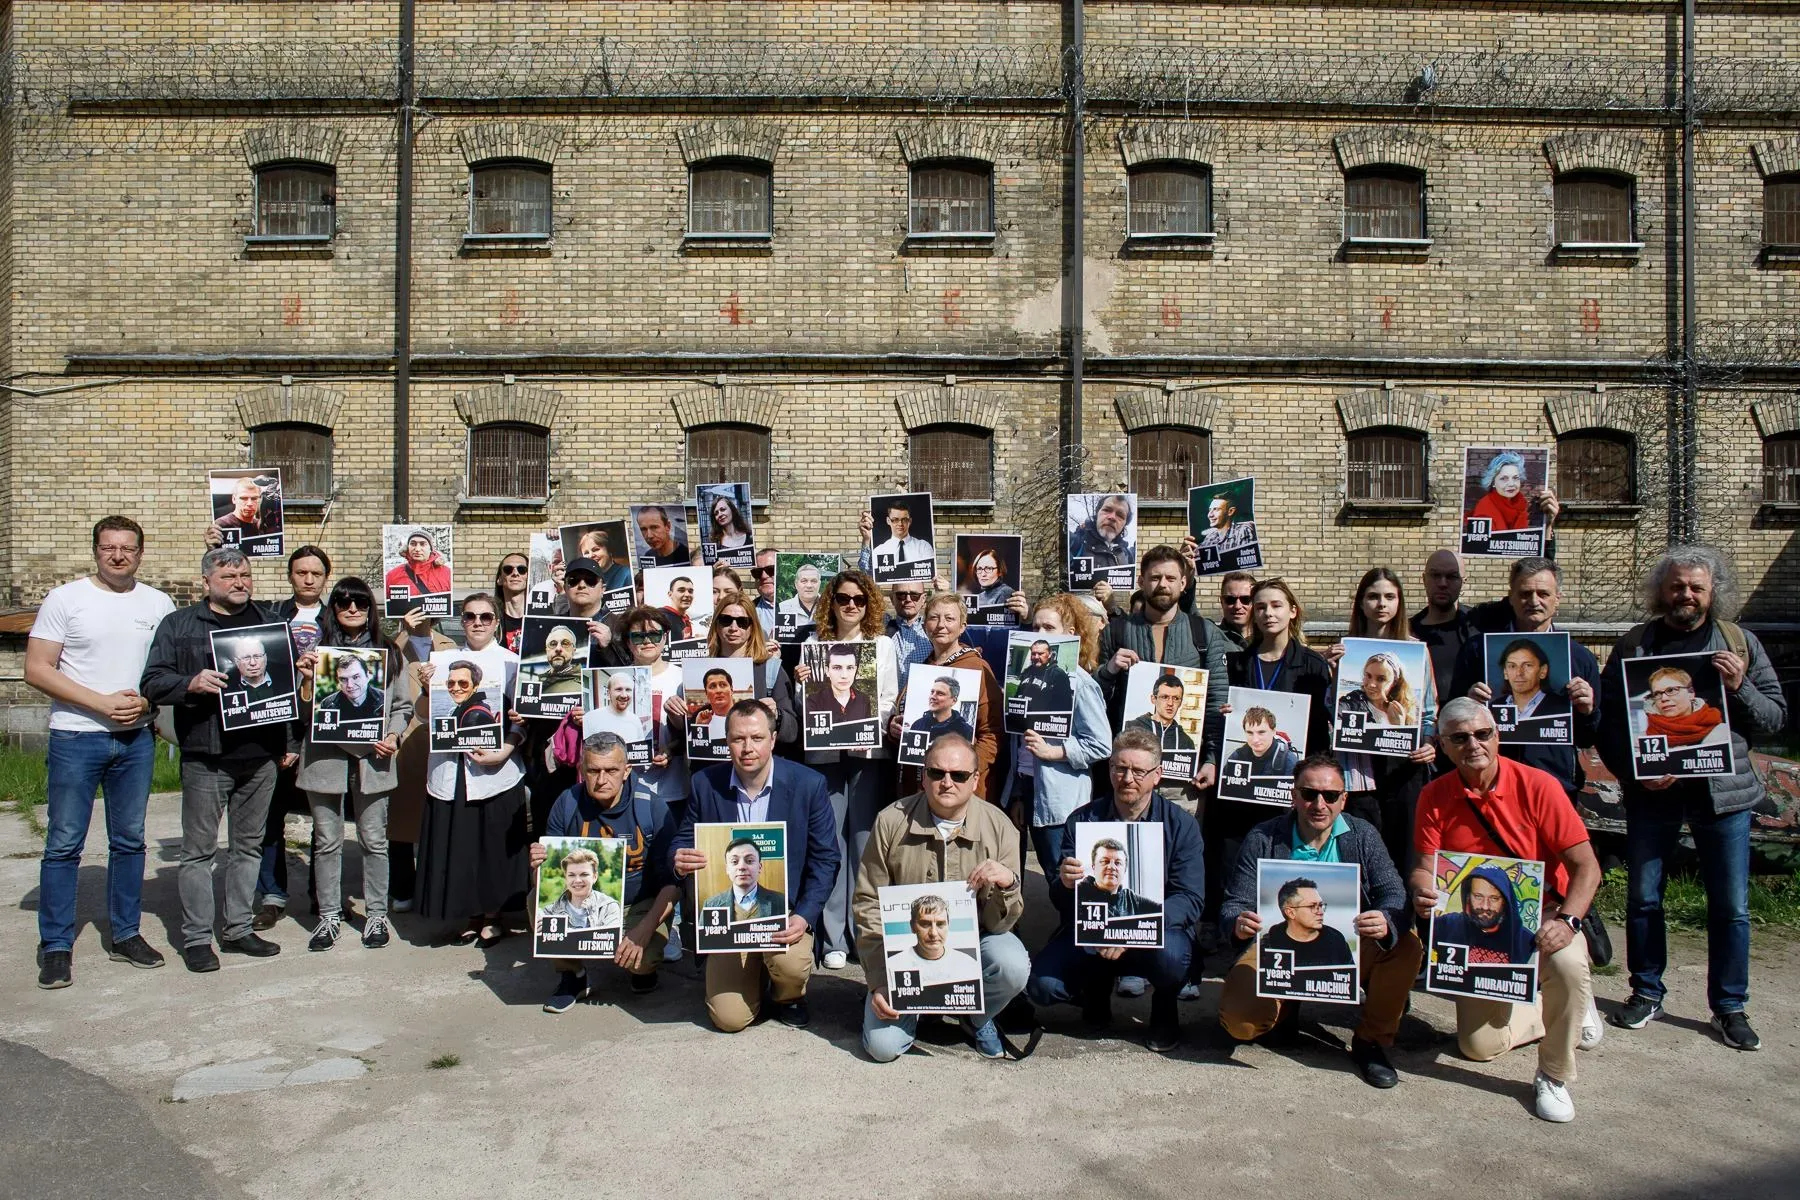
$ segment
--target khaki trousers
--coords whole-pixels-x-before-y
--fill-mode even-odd
[[[1555,1080],[1568,1084],[1576,1079],[1576,1056],[1582,1025],[1592,994],[1586,938],[1578,932],[1569,944],[1552,956],[1540,955],[1539,1000],[1530,1006],[1489,1000],[1461,999],[1456,1001],[1459,1051],[1468,1059],[1479,1062],[1490,1061],[1514,1048],[1539,1040],[1538,1069]]]
[[[1390,949],[1382,950],[1372,939],[1361,938],[1359,956],[1364,996],[1361,1007],[1361,1021],[1354,1035],[1384,1046],[1392,1044],[1425,950],[1416,934],[1409,930],[1401,935]],[[1249,1041],[1268,1033],[1278,1022],[1285,1001],[1255,995],[1255,945],[1251,946],[1228,972],[1224,982],[1220,1006],[1220,1025],[1237,1041]]]
[[[755,1021],[760,1012],[766,974],[770,996],[776,1003],[791,1003],[804,997],[813,967],[814,936],[809,931],[796,943],[777,953],[710,954],[706,956],[705,987],[709,1016],[716,1028],[729,1034],[741,1031]]]

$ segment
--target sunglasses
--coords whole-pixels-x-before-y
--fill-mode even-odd
[[[497,620],[497,614],[490,612],[463,613],[461,619],[464,624],[491,624]]]
[[[902,591],[897,590],[892,593],[897,602],[906,602],[922,600],[924,597],[924,592],[920,591]]]
[[[666,635],[666,631],[646,630],[632,630],[627,635],[628,642],[638,645],[644,645],[660,643]]]
[[[1336,803],[1346,795],[1345,791],[1341,789],[1335,790],[1304,787],[1297,787],[1296,791],[1300,799],[1304,802],[1322,801],[1327,804]]]
[[[508,575],[523,575],[528,574],[529,569],[529,565],[502,564],[500,568],[501,573]]]
[[[765,579],[773,576],[775,572],[774,567],[764,566],[751,568],[752,577],[758,579]]]
[[[715,624],[723,627],[742,628],[749,628],[753,622],[746,616],[719,615],[715,619]]]
[[[567,586],[598,586],[599,578],[585,572],[578,572],[565,575],[565,582]]]
[[[1457,732],[1443,735],[1450,743],[1460,746],[1465,746],[1476,741],[1484,743],[1494,740],[1496,736],[1495,728],[1489,727],[1482,729]]]
[[[1227,596],[1222,598],[1222,604],[1233,606],[1248,606],[1252,603],[1249,596]]]
[[[859,594],[839,593],[832,597],[834,604],[843,607],[866,607],[867,601],[865,596]]]
[[[974,777],[975,772],[970,770],[955,770],[925,766],[923,770],[924,776],[933,781],[941,781],[947,777],[954,782],[960,784],[965,783]]]
[[[331,604],[334,609],[353,609],[366,612],[372,608],[372,598],[368,597],[351,595],[341,595],[333,597]]]

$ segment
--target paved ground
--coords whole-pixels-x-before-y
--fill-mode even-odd
[[[306,929],[289,920],[275,931],[285,953],[264,962],[228,957],[220,974],[192,977],[178,963],[150,973],[106,961],[92,920],[104,912],[102,865],[84,865],[75,987],[50,994],[34,988],[37,848],[21,821],[0,813],[0,1092],[0,1196],[446,1197],[538,1195],[578,1178],[580,1194],[907,1197],[1137,1194],[1176,1197],[1417,1195],[1447,1189],[1494,1197],[1726,1197],[1795,1195],[1800,1084],[1800,967],[1793,942],[1758,936],[1753,1011],[1767,1048],[1756,1056],[1729,1052],[1705,1030],[1703,948],[1679,941],[1668,1019],[1634,1035],[1613,1031],[1582,1063],[1576,1125],[1549,1127],[1530,1116],[1530,1051],[1481,1067],[1455,1057],[1448,1004],[1420,993],[1395,1055],[1405,1082],[1388,1094],[1367,1089],[1325,1041],[1291,1054],[1250,1046],[1228,1054],[1211,1039],[1216,991],[1184,1009],[1187,1046],[1168,1058],[1149,1054],[1134,1040],[1144,1003],[1120,1001],[1118,1038],[1082,1039],[1065,1011],[1028,1062],[991,1065],[957,1044],[877,1067],[858,1056],[854,1032],[863,992],[854,971],[816,978],[810,1031],[763,1024],[732,1038],[709,1031],[691,961],[669,970],[656,994],[632,1001],[614,975],[605,1000],[553,1019],[537,1008],[554,981],[518,938],[491,949],[429,946],[431,929],[403,923],[403,940],[374,953],[349,940],[324,956],[305,953]],[[165,949],[176,926],[176,802],[154,799],[145,935]],[[1348,1040],[1345,1024],[1325,1006],[1307,1009],[1316,1038]],[[1623,996],[1621,976],[1598,980],[1603,1006]],[[1028,940],[1046,923],[1039,892]],[[104,838],[97,829],[89,852],[103,862]]]

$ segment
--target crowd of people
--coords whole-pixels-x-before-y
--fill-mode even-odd
[[[804,581],[819,642],[873,642],[883,746],[867,750],[804,750],[798,717],[812,673],[776,640],[775,552],[759,546],[748,587],[726,566],[716,576],[709,654],[752,661],[753,696],[713,708],[689,705],[668,651],[681,617],[641,603],[611,618],[602,614],[603,567],[585,556],[566,564],[553,611],[590,635],[595,665],[648,668],[657,734],[648,766],[627,765],[627,738],[605,728],[584,737],[581,709],[553,721],[507,717],[498,747],[453,754],[429,748],[431,653],[458,646],[515,660],[530,563],[522,552],[502,556],[491,587],[460,598],[455,639],[417,608],[385,628],[368,581],[336,578],[324,550],[304,544],[287,558],[291,596],[267,605],[253,597],[251,564],[237,547],[216,544],[201,557],[202,598],[183,608],[137,578],[145,534],[126,516],[93,526],[94,572],[51,591],[40,607],[27,652],[26,681],[50,698],[48,822],[39,908],[39,986],[69,987],[77,928],[75,883],[97,791],[105,794],[109,958],[150,969],[165,961],[140,931],[145,813],[158,728],[181,750],[180,957],[191,972],[217,971],[220,952],[268,958],[282,947],[264,936],[290,915],[284,819],[295,808],[312,817],[310,952],[327,952],[352,929],[343,880],[345,825],[354,823],[361,852],[362,945],[385,947],[397,912],[438,923],[444,941],[488,945],[529,930],[527,898],[546,837],[617,837],[627,844],[618,967],[636,995],[656,988],[660,965],[693,952],[698,823],[785,822],[785,888],[740,902],[781,923],[774,952],[705,955],[705,1006],[715,1028],[735,1033],[763,1016],[805,1027],[810,977],[860,961],[868,978],[861,1042],[872,1060],[891,1061],[912,1047],[921,1018],[898,1011],[886,993],[879,888],[960,879],[978,903],[983,1007],[961,1023],[981,1057],[1016,1058],[1041,1009],[1073,1004],[1090,1027],[1108,1025],[1113,996],[1151,996],[1146,1045],[1164,1053],[1182,1041],[1181,1002],[1202,995],[1207,957],[1223,955],[1218,1024],[1235,1041],[1292,1039],[1300,1003],[1257,995],[1258,860],[1359,864],[1362,1001],[1349,1053],[1362,1079],[1379,1088],[1400,1081],[1389,1054],[1425,956],[1420,923],[1439,905],[1433,863],[1439,850],[1543,861],[1539,1001],[1457,1000],[1457,1046],[1476,1062],[1537,1042],[1536,1112],[1547,1121],[1571,1120],[1578,1051],[1599,1043],[1603,1027],[1590,985],[1589,935],[1601,866],[1573,802],[1584,781],[1580,751],[1594,747],[1621,781],[1627,818],[1629,999],[1610,1015],[1615,1027],[1638,1029],[1661,1013],[1667,956],[1661,897],[1681,829],[1693,836],[1708,901],[1708,1003],[1721,1040],[1742,1051],[1760,1045],[1748,1019],[1750,811],[1763,794],[1747,748],[1785,725],[1786,707],[1764,647],[1736,623],[1733,568],[1709,546],[1672,547],[1644,577],[1645,620],[1620,639],[1604,666],[1575,642],[1567,690],[1573,745],[1502,743],[1481,656],[1482,635],[1554,631],[1562,572],[1551,557],[1515,560],[1506,596],[1465,607],[1459,555],[1439,550],[1422,565],[1425,606],[1408,618],[1400,575],[1376,566],[1358,580],[1347,614],[1350,636],[1426,645],[1431,676],[1415,693],[1385,653],[1369,656],[1349,700],[1418,724],[1426,735],[1410,756],[1328,751],[1342,643],[1310,649],[1300,599],[1280,577],[1218,576],[1218,615],[1209,617],[1193,538],[1142,553],[1134,593],[985,594],[1023,627],[1078,639],[1067,737],[1007,733],[1001,685],[968,630],[965,599],[942,580],[878,587],[869,575],[873,522],[864,515],[859,565]],[[1703,778],[1634,777],[1621,662],[1638,655],[1708,653],[1724,685],[1735,771]],[[1089,878],[1076,827],[1092,820],[1159,825],[1166,861],[1161,948],[1076,946],[1072,897],[1109,880]],[[1286,809],[1216,796],[1230,686],[1308,696],[1309,734]],[[298,679],[299,719],[241,729],[222,721],[215,633],[286,622]],[[385,659],[386,725],[368,745],[316,744],[307,734],[320,648],[359,648]],[[974,721],[948,719],[955,693],[937,707],[922,768],[895,762],[907,675],[920,667],[961,667],[980,676]],[[1174,726],[1173,706],[1124,722],[1125,677],[1140,661],[1209,672],[1198,739]],[[565,1013],[620,973],[592,961],[554,960],[546,1012]],[[1044,878],[1059,927],[1041,947],[1019,937],[1027,846]],[[715,722],[730,761],[689,764],[687,723]],[[1324,905],[1300,876],[1280,902],[1294,930]],[[1191,782],[1162,778],[1172,726],[1197,758]],[[1241,721],[1255,755],[1268,756],[1273,714],[1254,709]],[[1528,655],[1505,666],[1508,701],[1530,693],[1536,665]],[[214,895],[221,823],[225,826],[222,910]],[[674,562],[688,552],[665,537],[650,542]]]

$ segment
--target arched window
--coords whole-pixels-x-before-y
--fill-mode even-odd
[[[772,233],[772,171],[768,163],[746,159],[716,158],[692,165],[689,172],[689,200],[688,237],[770,237]]]
[[[551,169],[547,164],[523,160],[500,160],[479,164],[471,168],[468,237],[477,238],[547,239],[552,231]]]
[[[470,499],[498,499],[542,501],[548,499],[549,463],[548,432],[540,427],[518,423],[496,422],[470,428],[468,439],[468,494]]]
[[[688,429],[686,439],[687,490],[690,495],[703,484],[749,481],[753,501],[767,502],[770,492],[770,470],[771,436],[769,430],[755,426],[728,424],[712,424]]]
[[[319,241],[329,240],[335,232],[336,201],[334,168],[324,164],[291,162],[264,166],[255,171],[256,193],[256,239]]]
[[[1589,245],[1628,245],[1636,242],[1634,212],[1635,207],[1634,182],[1629,176],[1593,171],[1574,171],[1558,176],[1554,185],[1555,237],[1558,246]]]
[[[1207,431],[1183,427],[1165,426],[1135,431],[1129,435],[1129,467],[1130,489],[1144,502],[1186,503],[1189,489],[1210,482],[1210,435]]]
[[[1557,438],[1557,472],[1556,495],[1565,503],[1615,505],[1636,504],[1634,439],[1629,434],[1603,429],[1580,429],[1562,435]]]
[[[974,160],[940,160],[912,165],[909,175],[909,235],[917,237],[987,235],[994,233],[992,165]]]
[[[912,491],[932,493],[935,500],[954,501],[991,501],[993,493],[993,439],[991,431],[970,426],[935,426],[913,431],[910,436],[910,478]]]
[[[1427,236],[1423,171],[1391,165],[1378,165],[1354,170],[1346,174],[1344,226],[1345,238],[1367,240],[1422,240]]]
[[[1128,177],[1127,211],[1129,237],[1173,237],[1202,235],[1213,233],[1211,199],[1211,169],[1204,165],[1176,162],[1154,162],[1134,167]]]
[[[287,502],[325,502],[332,496],[333,438],[330,429],[308,424],[290,423],[264,425],[251,430],[250,457],[252,466],[280,469],[283,495]]]
[[[1348,466],[1347,497],[1353,501],[1424,503],[1427,499],[1424,435],[1415,430],[1393,427],[1385,427],[1352,433],[1348,439]]]

